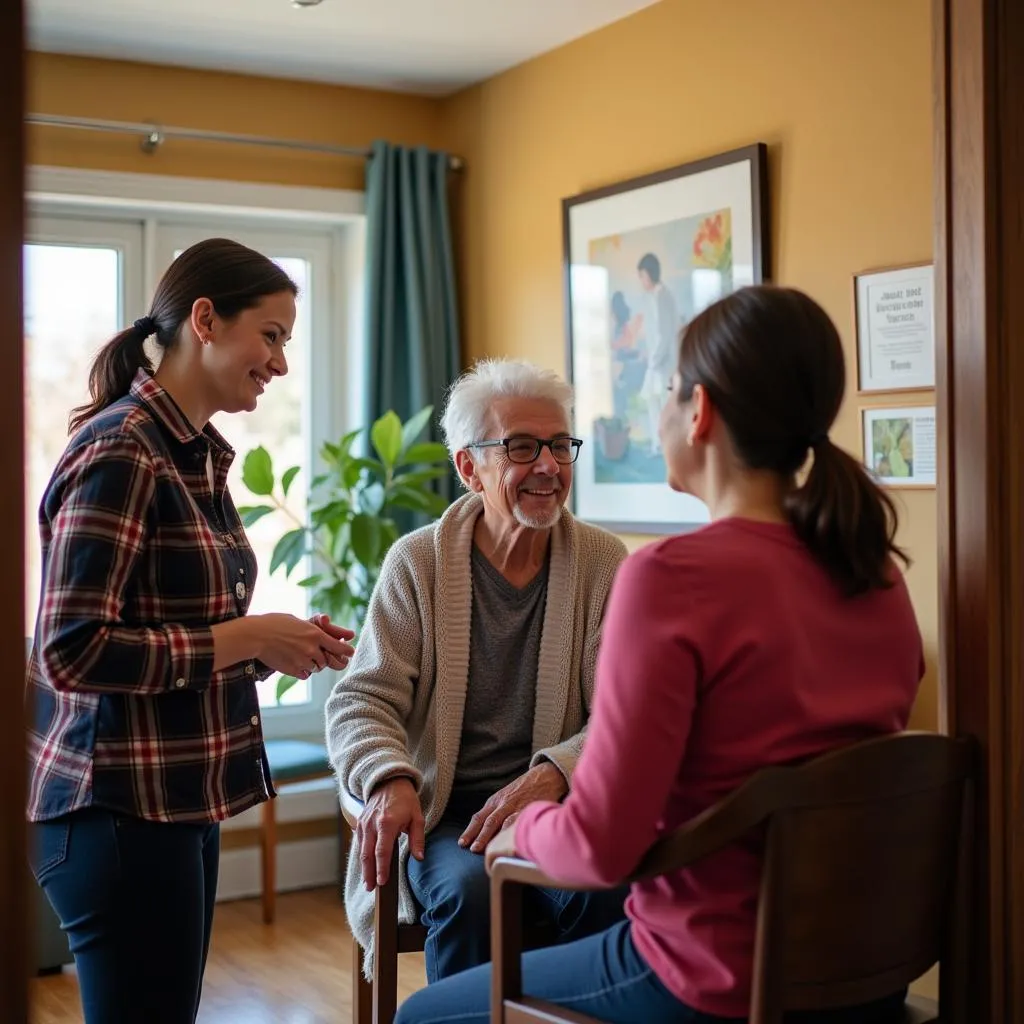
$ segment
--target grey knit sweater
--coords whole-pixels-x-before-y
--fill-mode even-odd
[[[455,501],[438,522],[401,538],[387,554],[351,664],[334,688],[326,704],[326,744],[339,785],[362,801],[385,779],[401,773],[412,777],[418,787],[427,833],[439,823],[451,793],[463,721],[470,653],[471,553],[474,528],[484,505],[477,494],[468,494]],[[581,750],[592,700],[601,621],[613,577],[627,550],[611,533],[578,521],[566,510],[552,532],[547,600],[538,665],[532,763],[548,758],[570,779]],[[367,972],[371,971],[374,895],[362,886],[358,852],[353,846],[347,869],[345,900],[351,930],[367,953]],[[416,907],[404,875],[408,854],[407,836],[401,836],[399,918],[404,923],[415,921]]]

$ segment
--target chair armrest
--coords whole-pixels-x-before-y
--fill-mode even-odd
[[[741,838],[758,825],[773,811],[780,794],[787,769],[771,768],[763,771],[718,803],[654,843],[643,856],[636,868],[625,881],[631,882],[656,877],[684,867],[709,855]],[[492,880],[492,892],[507,883],[575,890],[592,890],[604,887],[589,885],[578,885],[547,876],[534,863],[518,858],[499,857],[488,869]]]
[[[349,826],[354,832],[358,824],[359,819],[365,807],[364,803],[350,794],[345,788],[340,789],[340,802],[342,815]]]
[[[509,882],[540,887],[559,888],[573,888],[553,879],[542,872],[534,863],[520,858],[504,857],[499,857],[487,869],[492,881],[492,891],[495,886],[499,886]]]

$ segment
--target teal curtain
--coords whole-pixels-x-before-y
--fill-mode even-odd
[[[367,325],[369,350],[368,411],[369,423],[391,408],[404,420],[428,404],[434,405],[430,440],[441,440],[437,422],[448,386],[459,372],[459,335],[452,237],[448,201],[449,155],[420,148],[407,148],[379,141],[373,144],[366,180]],[[454,478],[438,481],[438,492],[451,499],[456,495]]]

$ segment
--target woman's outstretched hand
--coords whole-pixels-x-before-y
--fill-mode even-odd
[[[322,615],[309,620],[282,613],[271,613],[254,617],[259,624],[259,659],[272,669],[303,680],[326,667],[344,668],[355,650],[346,640],[352,637],[351,631],[333,625]]]
[[[324,667],[339,671],[346,668],[354,650],[348,642],[354,638],[355,634],[353,630],[332,623],[328,615],[323,613],[317,613],[308,620],[333,639],[342,642],[348,653],[341,657],[337,657],[329,651],[325,649],[327,656],[327,661]]]

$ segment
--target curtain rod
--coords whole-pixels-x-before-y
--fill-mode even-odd
[[[141,148],[148,153],[154,153],[167,139],[178,139],[298,150],[336,156],[369,159],[373,155],[370,149],[259,136],[155,125],[77,117],[27,113],[25,119],[27,123],[44,126],[141,135]],[[459,157],[451,156],[448,163],[451,170],[462,170],[463,162]]]

